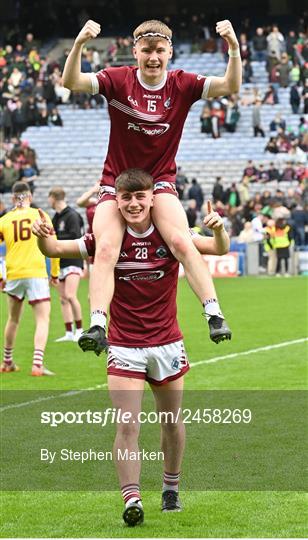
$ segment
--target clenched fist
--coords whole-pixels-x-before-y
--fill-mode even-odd
[[[99,35],[101,31],[101,27],[100,24],[95,22],[96,21],[88,20],[85,24],[84,26],[79,33],[75,40],[75,44],[82,45],[88,41],[95,38]]]
[[[216,32],[224,39],[228,42],[229,46],[229,48],[234,49],[239,47],[239,44],[231,22],[228,20],[224,20],[216,23]]]

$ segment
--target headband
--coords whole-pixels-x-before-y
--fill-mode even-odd
[[[160,37],[165,39],[170,43],[168,44],[172,45],[172,41],[170,37],[164,34],[157,32],[149,32],[141,34],[139,36],[134,39],[134,46],[141,38],[150,37]]]

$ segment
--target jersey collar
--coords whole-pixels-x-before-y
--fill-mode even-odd
[[[142,79],[140,69],[138,69],[137,72],[137,78],[142,87],[149,91],[157,91],[163,88],[166,83],[167,79],[167,72],[165,72],[162,82],[157,85],[152,86],[145,83]]]
[[[143,233],[139,233],[135,231],[127,225],[127,232],[132,236],[136,238],[144,238],[150,235],[154,230],[154,225],[152,222],[148,230]]]

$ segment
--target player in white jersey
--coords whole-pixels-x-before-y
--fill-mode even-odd
[[[93,228],[97,243],[96,257],[90,283],[91,319],[91,329],[80,338],[79,343],[83,349],[98,350],[95,336],[99,330],[100,342],[104,342],[107,311],[114,292],[114,268],[119,255],[125,225],[119,214],[114,196],[114,179],[123,169],[141,166],[154,176],[155,207],[153,213],[153,220],[174,256],[183,264],[188,281],[204,307],[205,314],[209,323],[211,338],[217,342],[221,339],[230,339],[231,333],[220,310],[213,283],[205,263],[191,241],[185,212],[175,194],[175,158],[184,122],[191,105],[198,99],[226,95],[239,91],[242,71],[238,40],[230,22],[226,20],[217,23],[216,32],[229,43],[229,61],[225,75],[221,77],[207,77],[185,73],[180,70],[167,72],[167,64],[172,55],[172,32],[163,22],[153,20],[142,23],[134,32],[134,53],[139,68],[110,68],[95,74],[81,73],[81,57],[83,45],[100,33],[100,25],[93,21],[88,21],[77,37],[66,62],[63,74],[64,85],[72,90],[94,93],[100,92],[107,97],[111,121],[110,141],[102,179],[102,204],[98,205],[94,219]],[[212,325],[213,317],[218,327]]]

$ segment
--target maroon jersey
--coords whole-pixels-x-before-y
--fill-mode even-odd
[[[97,204],[95,203],[93,204],[92,204],[87,207],[86,208],[86,215],[88,223],[88,228],[87,233],[92,233],[93,229],[92,227],[93,223],[94,216]]]
[[[176,318],[176,297],[179,265],[155,227],[152,224],[148,231],[142,234],[138,234],[128,227],[124,235],[119,259],[115,269],[115,291],[110,308],[110,319],[108,333],[108,344],[129,347],[148,347],[168,344],[183,339]],[[88,255],[94,255],[95,249],[94,235],[85,235],[83,239]],[[79,240],[79,246],[84,256],[84,251]]]
[[[110,137],[108,151],[104,166],[101,183],[105,185],[114,186],[115,178],[124,170],[128,168],[142,168],[151,174],[156,182],[161,181],[175,182],[176,167],[175,160],[185,120],[192,104],[199,99],[207,95],[210,79],[203,76],[185,72],[181,70],[169,71],[162,83],[152,88],[141,81],[138,68],[125,66],[105,69],[92,76],[92,83],[93,93],[101,93],[107,98],[111,123]]]

